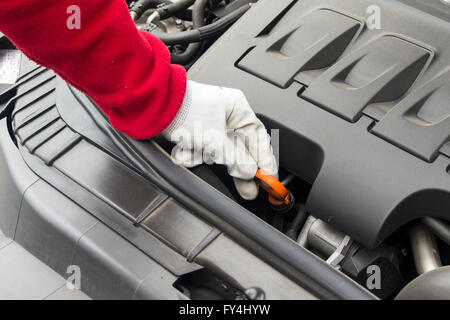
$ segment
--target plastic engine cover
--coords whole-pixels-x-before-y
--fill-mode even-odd
[[[251,105],[269,128],[280,129],[280,142],[279,149],[281,166],[312,184],[312,189],[307,202],[307,212],[330,223],[368,247],[374,247],[402,225],[421,216],[432,216],[450,219],[450,68],[450,24],[416,8],[404,1],[284,0],[261,0],[190,69],[189,77],[194,80],[223,86],[236,87],[244,91]]]

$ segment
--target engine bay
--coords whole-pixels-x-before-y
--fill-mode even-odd
[[[286,176],[295,176],[301,186],[296,198],[304,199],[309,217],[297,239],[331,263],[332,257],[342,245],[350,251],[339,265],[354,279],[365,277],[357,265],[370,266],[379,258],[390,281],[382,287],[398,288],[410,277],[400,266],[411,258],[411,252],[417,249],[414,240],[411,249],[407,238],[423,237],[421,226],[411,227],[423,217],[432,221],[448,220],[450,201],[449,153],[450,139],[449,77],[450,49],[446,40],[449,34],[448,22],[437,19],[397,1],[261,1],[221,39],[190,70],[191,79],[226,86],[236,86],[244,91],[255,111],[269,129],[279,129],[279,159]],[[376,8],[381,9],[379,26],[371,26],[369,16]],[[347,236],[361,245],[361,249],[348,249],[352,243],[343,245]],[[447,255],[448,246],[438,238],[439,244]],[[438,245],[433,242],[428,249],[436,252]],[[439,266],[440,262],[431,255],[429,259]],[[389,288],[381,294],[389,296]]]
[[[450,205],[449,148],[450,143],[449,72],[450,54],[447,40],[449,33],[448,22],[434,18],[403,3],[394,1],[262,1],[207,53],[200,60],[190,71],[190,76],[196,80],[226,86],[236,86],[243,90],[255,111],[269,129],[279,129],[280,166],[284,169],[312,186],[306,198],[306,211],[317,219],[310,229],[310,239],[314,242],[319,238],[329,244],[334,242],[321,234],[326,234],[341,244],[346,234],[369,250],[378,251],[376,255],[386,256],[385,245],[401,234],[407,224],[424,217],[447,219]],[[382,10],[380,26],[371,27],[369,16],[371,6]],[[315,248],[321,248],[328,258],[333,252],[316,243]],[[338,232],[329,232],[326,228],[337,228]],[[388,257],[389,263],[398,264]]]

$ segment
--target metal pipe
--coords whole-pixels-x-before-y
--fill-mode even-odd
[[[323,220],[317,219],[312,223],[308,233],[308,243],[309,247],[316,249],[324,255],[328,257],[332,255],[338,248],[344,240],[346,235],[325,222]]]
[[[130,9],[130,13],[134,21],[138,20],[142,15],[144,12],[150,8],[156,7],[163,4],[166,5],[172,4],[172,2],[168,0],[139,0],[134,3]]]
[[[450,225],[445,221],[435,218],[427,217],[422,219],[422,221],[434,234],[436,236],[446,243],[448,245],[450,245]]]
[[[174,2],[170,2],[167,4],[163,6],[159,7],[151,14],[147,20],[146,24],[151,24],[155,19],[162,20],[166,19],[177,14],[178,13],[188,9],[193,3],[194,5],[195,0],[181,0]]]
[[[138,18],[138,14],[134,11],[130,11],[130,14],[133,20],[136,21]]]
[[[312,224],[318,219],[314,217],[310,215],[309,215],[297,239],[297,243],[302,247],[304,248],[308,248],[309,245],[308,240],[308,234]]]
[[[419,275],[436,269],[442,266],[440,257],[435,239],[433,234],[425,227],[419,223],[415,223],[410,227],[409,232],[409,236],[411,244],[416,269]]]

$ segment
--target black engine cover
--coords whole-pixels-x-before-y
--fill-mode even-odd
[[[450,68],[450,23],[408,5],[408,1],[282,0],[261,0],[191,68],[189,75],[191,79],[212,84],[239,88],[244,91],[251,105],[269,128],[280,129],[280,165],[312,184],[307,206],[309,213],[330,223],[367,246],[374,247],[402,225],[421,216],[434,216],[450,219]]]

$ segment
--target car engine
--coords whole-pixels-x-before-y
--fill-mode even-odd
[[[379,292],[380,297],[388,297],[410,280],[415,265],[419,275],[447,263],[449,238],[436,230],[441,227],[448,231],[450,200],[450,108],[449,101],[450,69],[450,48],[447,41],[450,31],[448,22],[431,16],[412,7],[418,1],[261,1],[206,53],[190,71],[190,76],[196,80],[226,86],[236,86],[244,91],[253,107],[268,128],[279,129],[280,165],[287,173],[311,185],[306,198],[306,211],[310,215],[296,239],[362,284],[367,279],[366,268],[371,265],[380,265],[386,281]],[[377,26],[372,19],[378,11],[380,20]]]

